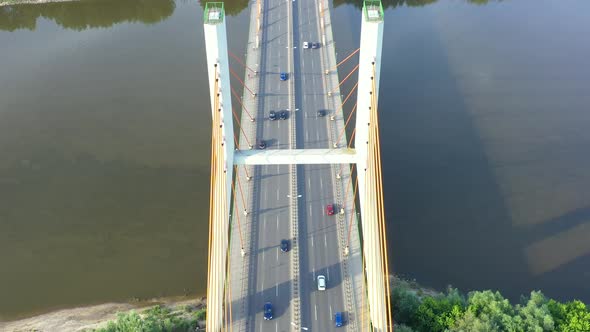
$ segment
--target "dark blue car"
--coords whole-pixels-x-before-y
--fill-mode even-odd
[[[338,327],[342,327],[344,323],[344,316],[342,312],[337,312],[335,315],[335,326]]]
[[[283,81],[287,80],[288,76],[286,72],[281,72],[280,75],[280,80]]]
[[[267,320],[271,320],[273,317],[273,310],[272,305],[270,302],[266,302],[264,305],[264,319]]]
[[[289,241],[285,239],[282,239],[280,245],[282,253],[283,252],[287,252],[289,249]]]

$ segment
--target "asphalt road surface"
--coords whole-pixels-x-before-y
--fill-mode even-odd
[[[327,216],[326,205],[334,203],[333,175],[330,165],[306,165],[299,167],[299,179],[305,206],[300,207],[300,264],[302,295],[302,326],[308,327],[310,331],[337,331],[334,321],[334,313],[344,310],[342,279],[336,223],[336,216]],[[297,0],[295,15],[295,45],[299,46],[295,51],[295,75],[298,80],[295,88],[296,94],[296,102],[300,109],[297,128],[298,148],[329,148],[329,114],[335,110],[327,110],[326,91],[321,65],[321,49],[303,49],[303,43],[321,42],[317,2],[312,0]],[[320,274],[327,278],[327,290],[318,291],[317,278]],[[317,110],[325,110],[327,114],[323,118],[317,115]]]
[[[326,109],[325,90],[322,74],[320,49],[303,49],[303,42],[320,42],[317,3],[313,0],[265,0],[263,23],[265,31],[262,42],[261,77],[259,94],[260,104],[257,113],[257,141],[264,140],[268,149],[289,149],[289,122],[296,118],[297,148],[329,148],[328,133],[329,112],[335,111]],[[291,320],[291,297],[290,252],[284,253],[280,251],[280,240],[290,238],[290,207],[289,166],[270,165],[256,167],[254,177],[252,242],[256,250],[252,253],[249,284],[249,331],[292,331]],[[335,216],[326,216],[326,205],[334,202],[332,170],[330,165],[303,165],[298,167],[299,209],[300,271],[301,299],[301,327],[306,327],[310,331],[335,331],[334,316],[335,312],[344,310],[342,278]],[[294,73],[290,73],[288,80],[295,80],[295,110],[289,108],[289,81],[279,81],[280,72],[289,72],[289,51],[293,57]],[[271,110],[278,111],[288,109],[288,120],[269,120],[268,115]],[[274,318],[266,322],[263,317],[264,302],[271,302],[274,309]],[[324,292],[317,289],[317,275],[324,275],[327,280],[327,288]],[[289,33],[293,36],[294,49],[287,49]],[[329,111],[325,117],[318,117],[316,112],[321,109]],[[289,31],[288,16],[290,12],[293,22],[293,31]]]
[[[254,191],[253,228],[251,236],[255,250],[252,254],[250,269],[255,273],[250,273],[249,287],[251,295],[249,301],[250,331],[291,331],[291,295],[290,252],[284,253],[280,251],[280,240],[290,238],[290,205],[289,167],[285,165],[256,166],[254,176]],[[289,148],[289,125],[291,113],[285,121],[279,119],[272,121],[267,117],[271,110],[277,111],[286,110],[289,106],[289,81],[280,81],[280,72],[288,72],[288,40],[289,32],[288,21],[289,3],[284,0],[265,0],[263,23],[265,31],[261,45],[262,53],[260,68],[261,80],[258,95],[260,99],[257,114],[257,144],[264,139],[267,149]],[[271,302],[274,310],[273,319],[268,321],[264,320],[263,306],[267,302]]]

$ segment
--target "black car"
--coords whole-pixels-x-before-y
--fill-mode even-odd
[[[271,320],[273,317],[273,310],[272,305],[270,302],[266,302],[264,305],[264,319],[267,320]]]
[[[263,140],[261,140],[258,145],[259,149],[265,149],[266,147],[266,142]]]
[[[270,111],[269,115],[269,119],[272,120],[276,120],[276,112],[274,111]]]
[[[312,49],[316,49],[319,48],[320,44],[319,42],[313,42],[312,44],[311,42],[311,47]]]
[[[282,120],[283,120],[287,119],[288,115],[287,111],[285,109],[283,112],[282,110],[279,114],[279,118]]]
[[[281,240],[281,245],[280,243],[281,251],[283,252],[287,252],[289,249],[289,241],[285,239]]]
[[[320,117],[324,117],[326,114],[325,110],[318,110],[317,112],[317,116]]]

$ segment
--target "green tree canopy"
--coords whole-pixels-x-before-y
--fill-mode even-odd
[[[572,301],[564,304],[551,300],[546,304],[555,322],[555,331],[562,332],[581,332],[590,331],[590,314],[585,304],[577,300]]]
[[[434,297],[427,297],[423,299],[415,314],[416,328],[418,331],[441,332],[445,331],[449,328],[454,325],[456,320],[463,316],[465,302],[463,298],[456,289],[449,289],[446,295],[442,295]]]

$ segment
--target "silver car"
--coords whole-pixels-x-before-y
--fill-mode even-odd
[[[320,275],[317,277],[318,289],[318,290],[322,291],[326,290],[326,277],[324,275]]]

